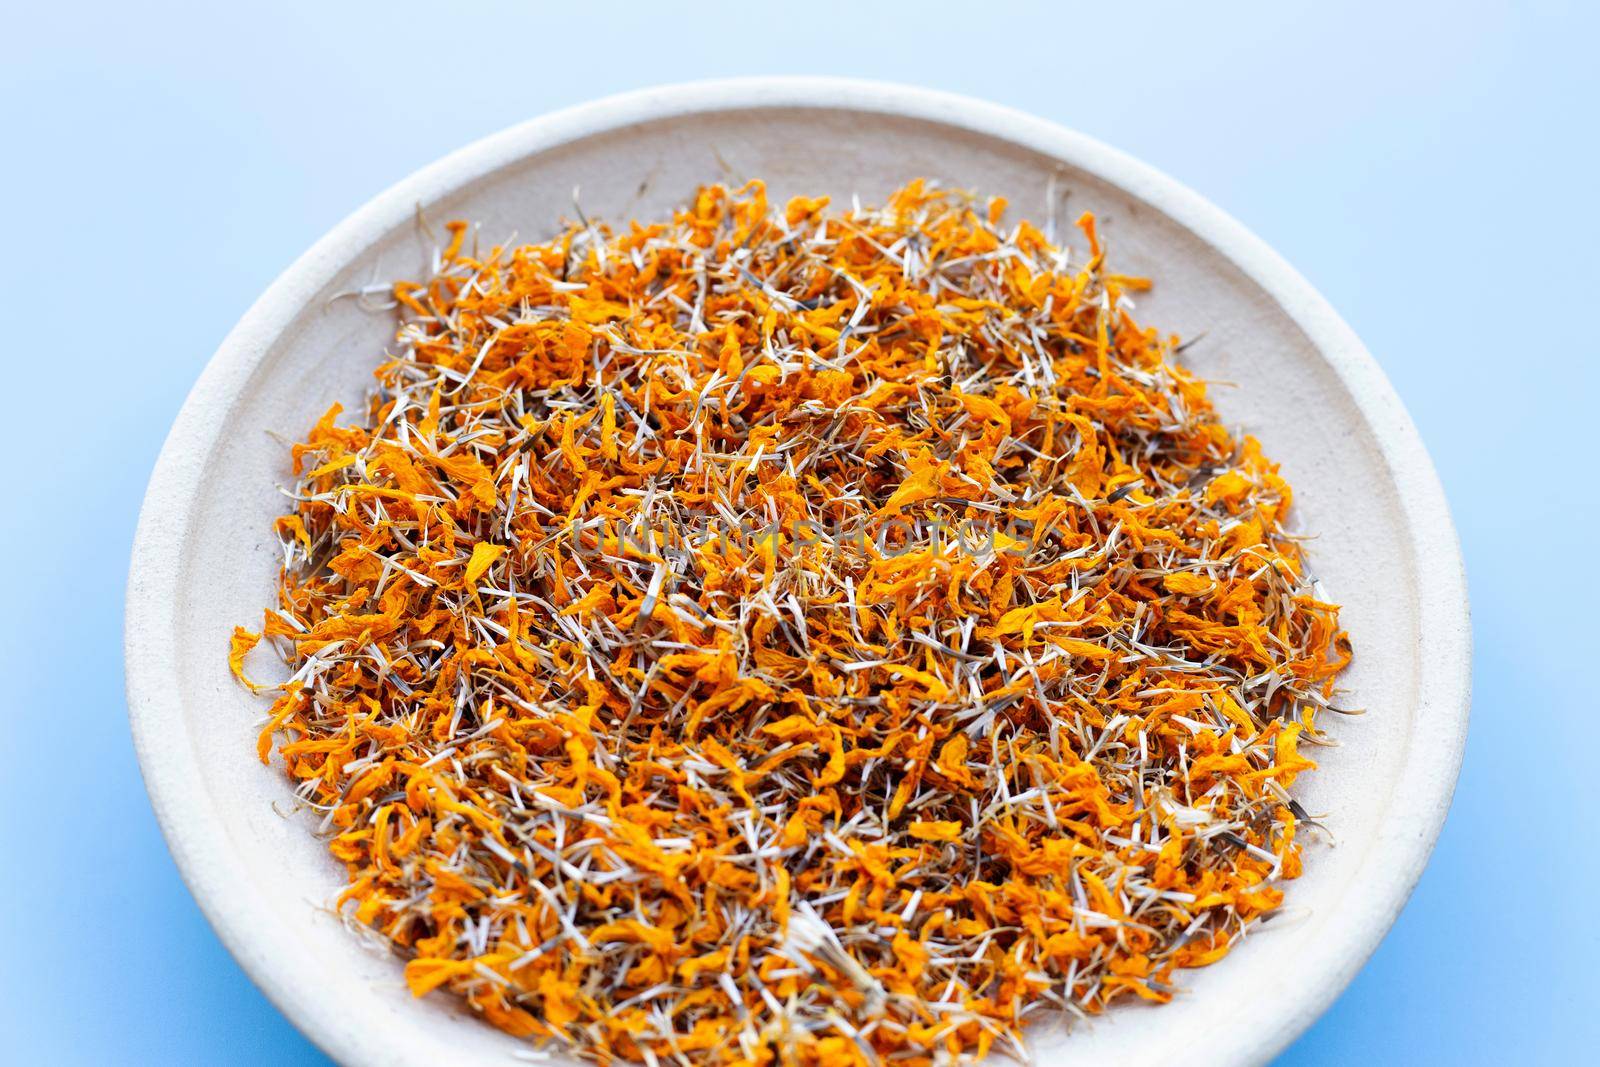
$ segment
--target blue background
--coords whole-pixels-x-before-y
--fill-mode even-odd
[[[323,1058],[260,995],[214,938],[178,877],[147,804],[125,724],[120,653],[122,592],[136,511],[162,438],[205,359],[261,290],[313,240],[374,193],[452,148],[525,118],[622,89],[701,77],[766,73],[846,74],[925,84],[1012,104],[1090,133],[1169,172],[1244,221],[1305,273],[1355,327],[1387,370],[1430,446],[1455,510],[1471,582],[1476,633],[1475,718],[1455,805],[1431,865],[1395,930],[1333,1009],[1283,1057],[1287,1064],[1591,1059],[1600,1031],[1596,1006],[1595,701],[1597,276],[1595,15],[1549,3],[1335,4],[887,4],[647,5],[598,13],[581,5],[412,3],[227,5],[0,3],[0,438],[5,447],[0,629],[0,1061],[321,1064]]]

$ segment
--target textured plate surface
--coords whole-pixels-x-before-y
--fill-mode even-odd
[[[159,459],[141,515],[127,597],[126,672],[133,734],[156,813],[189,886],[223,941],[272,1000],[322,1049],[347,1064],[507,1063],[521,1044],[464,1014],[442,995],[415,1002],[404,988],[399,960],[352,935],[324,909],[343,877],[303,817],[280,817],[272,804],[290,797],[281,769],[257,762],[253,735],[265,705],[232,682],[224,658],[232,626],[257,622],[273,591],[276,562],[271,520],[283,510],[288,458],[268,432],[299,437],[335,398],[356,411],[395,321],[331,296],[369,283],[423,275],[429,246],[415,218],[477,220],[488,240],[553,234],[581,185],[584,213],[614,221],[662,216],[704,182],[764,177],[775,202],[798,192],[873,201],[915,175],[1010,198],[1012,218],[1065,220],[1095,210],[1116,271],[1152,276],[1157,286],[1138,300],[1140,321],[1202,340],[1185,361],[1209,380],[1223,418],[1260,438],[1295,488],[1297,524],[1313,534],[1310,562],[1344,612],[1357,655],[1343,682],[1366,717],[1324,723],[1344,745],[1312,752],[1322,764],[1296,791],[1310,811],[1325,812],[1339,845],[1308,848],[1305,877],[1289,885],[1285,911],[1216,967],[1184,973],[1185,994],[1164,1008],[1128,1007],[1073,1033],[1035,1029],[1040,1064],[1173,1061],[1246,1064],[1270,1058],[1317,1017],[1357,971],[1391,924],[1421,872],[1447,810],[1467,729],[1470,634],[1459,551],[1438,479],[1404,409],[1362,344],[1303,279],[1238,224],[1167,177],[1083,136],[1009,110],[949,95],[870,83],[762,78],[632,93],[535,120],[465,148],[385,192],[325,237],[273,284],[222,345],[188,398]]]

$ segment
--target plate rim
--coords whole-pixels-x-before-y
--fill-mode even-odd
[[[264,908],[255,889],[228,877],[229,834],[196,783],[197,760],[182,728],[174,631],[183,559],[203,472],[234,404],[273,345],[312,295],[414,210],[526,156],[617,129],[702,114],[803,108],[860,112],[925,121],[992,137],[1069,163],[1154,206],[1226,258],[1284,310],[1339,379],[1370,429],[1396,490],[1415,568],[1418,603],[1418,711],[1429,732],[1407,736],[1406,773],[1395,786],[1390,808],[1410,814],[1404,826],[1382,829],[1360,868],[1373,875],[1359,899],[1341,901],[1334,936],[1305,959],[1305,972],[1318,976],[1314,991],[1268,1025],[1225,1038],[1214,1053],[1222,1062],[1259,1063],[1277,1054],[1321,1016],[1365,963],[1395,921],[1420,877],[1448,813],[1465,746],[1470,704],[1471,626],[1463,562],[1443,488],[1414,424],[1379,365],[1323,297],[1277,253],[1232,217],[1164,173],[1082,133],[1008,107],[948,92],[875,81],[826,77],[753,77],[692,82],[634,90],[536,117],[473,142],[392,185],[339,223],[279,275],[224,339],[189,393],[158,456],[141,508],[132,549],[124,612],[124,666],[129,722],[142,775],[164,838],[186,884],[215,933],[263,993],[311,1041],[342,1064],[404,1060],[404,1031],[358,1030],[333,1002],[306,996],[304,976],[252,918]]]

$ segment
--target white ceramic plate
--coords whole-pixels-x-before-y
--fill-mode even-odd
[[[1039,1063],[1259,1063],[1282,1049],[1329,1005],[1386,933],[1423,868],[1448,807],[1468,723],[1469,625],[1459,550],[1435,472],[1400,401],[1359,341],[1303,279],[1243,227],[1167,177],[1086,137],[1010,110],[949,95],[877,84],[809,79],[764,79],[691,85],[629,94],[537,119],[461,150],[383,193],[319,242],[275,282],[225,341],[190,394],[158,461],[140,519],[127,598],[126,671],[133,735],[156,813],[187,882],[221,939],[277,1006],[332,1057],[349,1064],[509,1063],[520,1043],[467,1016],[443,995],[415,1001],[404,988],[399,960],[362,943],[324,910],[343,875],[301,818],[281,818],[272,805],[291,795],[280,768],[258,763],[253,740],[264,705],[230,680],[224,657],[231,627],[255,622],[272,595],[277,560],[270,522],[285,507],[286,451],[267,434],[301,435],[334,398],[355,407],[394,328],[392,319],[330,296],[374,281],[421,275],[428,249],[415,218],[478,220],[488,237],[545,238],[570,214],[576,185],[586,213],[618,221],[661,216],[705,181],[765,177],[775,199],[803,192],[874,200],[915,175],[1010,198],[1014,217],[1065,219],[1093,208],[1117,270],[1154,277],[1156,289],[1139,300],[1142,321],[1203,340],[1186,359],[1204,377],[1237,384],[1213,390],[1223,417],[1261,438],[1295,487],[1299,523],[1315,534],[1311,562],[1344,612],[1358,654],[1343,682],[1366,717],[1326,723],[1344,746],[1320,751],[1321,772],[1302,778],[1301,800],[1337,834],[1338,847],[1312,846],[1303,878],[1289,885],[1286,912],[1214,967],[1185,974],[1186,993],[1160,1009],[1125,1008],[1069,1035],[1045,1028],[1034,1037]]]

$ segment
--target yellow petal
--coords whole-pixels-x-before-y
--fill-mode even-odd
[[[466,567],[464,582],[469,587],[474,586],[487,570],[506,550],[504,546],[479,542],[474,548]]]

